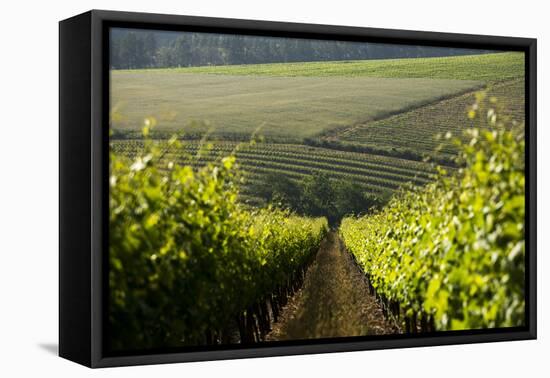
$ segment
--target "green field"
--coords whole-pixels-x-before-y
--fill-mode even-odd
[[[146,71],[144,72],[112,72],[112,102],[118,113],[118,118],[113,124],[114,128],[127,129],[141,128],[144,118],[152,116],[158,120],[160,130],[181,130],[193,134],[208,132],[220,135],[234,134],[243,135],[245,140],[259,127],[262,135],[297,139],[313,136],[328,130],[383,117],[481,87],[482,83],[478,81],[380,78],[358,78],[272,77],[194,74],[177,71]]]
[[[430,179],[434,167],[422,161],[424,156],[443,156],[444,165],[457,153],[452,145],[443,145],[435,136],[449,132],[459,136],[470,123],[466,115],[468,107],[475,102],[475,92],[486,88],[507,110],[506,114],[521,122],[524,117],[524,58],[522,53],[496,53],[482,55],[433,58],[358,61],[290,63],[162,69],[116,70],[111,72],[112,127],[120,133],[134,132],[125,137],[135,138],[145,118],[154,117],[157,122],[157,131],[178,132],[191,139],[206,135],[215,141],[213,151],[192,162],[197,167],[233,151],[239,141],[248,141],[254,132],[275,143],[263,143],[241,149],[237,156],[246,177],[241,194],[242,199],[253,204],[262,203],[253,190],[268,174],[280,174],[297,182],[316,173],[322,173],[334,180],[345,180],[361,185],[367,193],[391,193],[405,184],[425,185]],[[115,151],[132,155],[139,150],[139,140],[121,140],[113,144]],[[167,157],[176,162],[187,163],[187,153],[197,154],[198,142],[188,142],[179,157],[174,151]]]
[[[198,73],[225,75],[248,75],[294,77],[326,77],[330,76],[343,77],[413,78],[449,79],[466,80],[481,80],[490,82],[511,80],[523,77],[525,64],[523,53],[496,53],[494,54],[428,58],[387,59],[378,60],[293,63],[258,64],[243,65],[199,67],[125,71],[119,72],[134,72],[139,71],[175,73]]]
[[[338,130],[353,128],[394,115],[437,103],[500,82],[522,79],[524,60],[521,53],[501,53],[471,56],[361,61],[326,62],[199,67],[145,70],[116,70],[111,73],[112,128],[119,130],[140,130],[146,117],[154,117],[158,123],[158,130],[177,130],[193,135],[209,133],[222,138],[246,140],[256,131],[265,136],[293,142]],[[433,138],[429,130],[429,135],[419,134],[420,139]],[[394,143],[392,138],[381,144]]]

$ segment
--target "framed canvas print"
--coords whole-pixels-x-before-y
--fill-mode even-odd
[[[528,339],[536,338],[536,40],[532,39],[101,11],[95,10],[60,22],[60,356],[88,366],[97,367]]]

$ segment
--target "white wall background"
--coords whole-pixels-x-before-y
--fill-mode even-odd
[[[70,377],[93,376],[126,377],[241,376],[272,377],[309,376],[454,377],[495,376],[499,377],[542,376],[550,372],[550,345],[548,288],[550,272],[547,240],[549,204],[547,193],[550,189],[548,170],[550,134],[546,126],[549,82],[548,65],[550,30],[544,1],[466,0],[449,2],[413,0],[360,1],[280,0],[274,1],[218,0],[174,1],[112,0],[56,2],[16,0],[4,2],[1,9],[0,61],[0,210],[0,376],[7,377]],[[109,369],[92,371],[55,356],[57,340],[58,156],[58,21],[93,8],[253,19],[450,32],[535,37],[539,39],[538,54],[539,216],[539,296],[539,340],[532,341],[347,353]]]

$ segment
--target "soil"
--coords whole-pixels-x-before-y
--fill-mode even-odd
[[[357,336],[397,333],[398,329],[384,317],[382,310],[374,296],[370,294],[364,275],[360,270],[344,247],[336,232],[331,232],[322,243],[315,260],[308,270],[302,287],[289,301],[283,309],[279,321],[273,325],[272,331],[267,335],[266,340],[274,341]]]

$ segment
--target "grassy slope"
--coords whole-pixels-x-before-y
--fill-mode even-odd
[[[159,120],[159,128],[173,130],[183,129],[188,133],[240,134],[249,135],[261,126],[261,135],[293,138],[297,140],[324,132],[331,129],[382,117],[480,87],[483,82],[442,79],[353,78],[271,77],[192,74],[177,72],[112,72],[112,102],[117,109],[118,117],[113,123],[115,128],[140,129],[144,117],[153,116]],[[191,120],[208,121],[195,123]]]
[[[510,52],[480,55],[427,58],[351,61],[265,64],[201,67],[146,70],[140,71],[200,73],[228,75],[250,75],[299,77],[308,76],[319,76],[323,77],[332,76],[402,78],[427,78],[494,81],[503,81],[515,79],[523,76],[524,70],[524,53]]]

